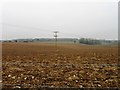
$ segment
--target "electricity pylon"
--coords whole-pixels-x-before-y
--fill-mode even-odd
[[[58,31],[54,31],[55,43],[55,48],[57,52],[57,39],[59,31],[58,33]]]

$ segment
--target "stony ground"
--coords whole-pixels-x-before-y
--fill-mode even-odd
[[[34,88],[47,86],[50,87],[78,87],[82,88],[87,87],[119,87],[119,82],[120,78],[118,76],[118,50],[117,46],[90,46],[86,45],[70,44],[60,44],[58,45],[58,49],[56,52],[54,45],[54,44],[33,43],[3,43],[3,59],[2,63],[3,65],[2,69],[3,69],[2,73],[3,85],[4,88]]]

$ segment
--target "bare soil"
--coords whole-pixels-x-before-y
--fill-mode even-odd
[[[54,44],[42,43],[3,43],[2,46],[3,44],[2,50],[3,48],[2,57],[2,78],[3,88],[28,88],[47,87],[78,87],[82,88],[87,87],[119,87],[119,83],[118,80],[120,79],[118,76],[118,47],[116,46],[100,46],[90,45],[70,44],[58,44],[58,48],[56,51]]]

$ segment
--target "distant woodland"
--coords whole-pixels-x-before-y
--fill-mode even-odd
[[[98,39],[86,38],[79,38],[81,39],[73,38],[58,38],[57,41],[59,43],[68,43],[81,44],[94,45],[101,45],[114,44],[118,44],[118,40],[102,40]],[[34,39],[19,39],[5,40],[1,40],[0,42],[27,42],[25,43],[32,42],[45,42],[54,43],[55,41],[55,39],[53,38],[36,38]]]

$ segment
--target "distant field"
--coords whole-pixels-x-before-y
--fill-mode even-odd
[[[20,88],[34,88],[42,86],[57,87],[109,87],[117,87],[119,86],[118,81],[118,73],[117,69],[118,59],[118,48],[117,46],[113,46],[93,45],[71,44],[60,44],[59,42],[58,47],[56,52],[55,46],[52,42],[51,44],[45,43],[3,43],[3,48],[2,46],[3,51],[2,55],[3,55],[2,63],[3,65],[3,87]]]

